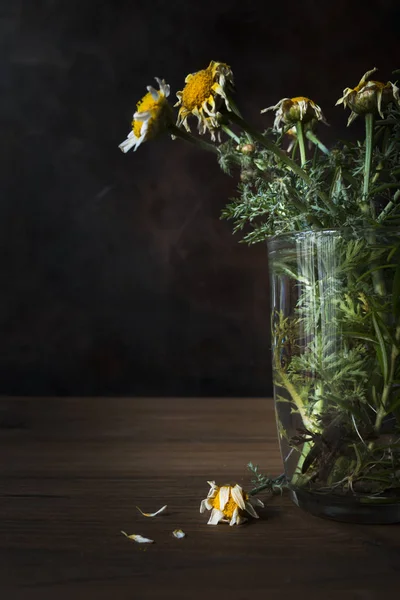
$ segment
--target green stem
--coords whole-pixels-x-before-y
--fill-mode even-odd
[[[301,487],[302,484],[306,483],[310,476],[301,473],[302,468],[304,462],[312,448],[312,444],[308,441],[304,443],[301,452],[299,456],[297,464],[292,476],[291,480],[291,484],[296,486]]]
[[[376,194],[381,192],[387,189],[394,188],[400,188],[400,182],[390,182],[392,183],[388,183],[382,184],[373,190],[374,194]]]
[[[383,221],[388,215],[395,206],[400,197],[400,190],[399,190],[393,195],[393,200],[388,203],[382,211],[377,218],[377,220],[379,223]]]
[[[307,130],[305,135],[310,141],[318,147],[321,151],[327,155],[331,155],[329,150],[319,139],[311,130]]]
[[[267,482],[261,485],[254,488],[249,492],[248,496],[254,496],[262,491],[267,490],[273,492],[273,488],[276,487],[280,488],[282,490],[286,485],[286,477],[284,473],[274,479],[271,479]]]
[[[361,207],[362,212],[367,216],[371,216],[374,217],[375,210],[372,201],[368,205],[368,200],[370,180],[372,159],[374,124],[374,117],[373,113],[367,113],[365,116],[365,153],[364,174],[363,191]]]
[[[378,434],[383,420],[387,413],[387,405],[394,378],[396,360],[398,356],[399,352],[397,346],[393,345],[391,352],[391,359],[390,370],[389,374],[388,379],[385,383],[382,394],[381,401],[381,405],[378,410],[376,415],[376,419],[374,427]]]
[[[171,123],[167,126],[171,134],[197,146],[204,150],[206,150],[215,154],[219,154],[219,150],[217,147],[194,136],[184,130],[179,128],[175,125]]]
[[[282,369],[283,368],[278,368],[279,375],[282,385],[289,393],[301,417],[304,427],[311,431],[315,431],[316,427],[312,421],[307,415],[305,406],[303,401],[301,397],[298,393],[294,385],[290,381]]]
[[[314,186],[312,180],[302,167],[300,166],[273,142],[265,136],[252,128],[249,124],[235,114],[233,113],[225,113],[225,117],[241,127],[244,131],[248,133],[257,141],[276,156],[288,167],[306,183],[310,187]],[[315,192],[329,209],[331,213],[336,213],[336,206],[331,202],[326,194],[322,190],[316,189]]]
[[[222,123],[221,128],[222,130],[238,144],[240,144],[240,139],[230,128],[223,124]]]
[[[297,121],[295,126],[296,130],[297,137],[298,139],[300,152],[301,162],[301,166],[304,167],[304,166],[307,161],[304,134],[303,124],[301,120]]]

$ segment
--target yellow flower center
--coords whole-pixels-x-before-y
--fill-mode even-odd
[[[149,131],[152,124],[157,117],[160,112],[166,104],[166,99],[163,94],[159,94],[158,100],[155,100],[149,91],[137,104],[137,112],[141,112],[150,111],[152,114],[149,124]],[[141,129],[144,122],[133,120],[132,123],[132,128],[134,133],[136,137],[140,137]]]
[[[182,104],[191,112],[195,107],[200,108],[204,102],[208,100],[212,92],[213,80],[212,69],[207,68],[192,75],[186,84],[182,92]]]
[[[291,98],[291,100],[293,103],[297,103],[301,101],[309,102],[309,103],[313,104],[313,103],[309,98],[300,96],[301,97],[297,97]]]
[[[371,80],[368,82],[363,82],[362,84],[358,84],[353,90],[354,91],[359,92],[368,84],[373,84],[373,87],[370,86],[370,90],[371,89],[379,90],[377,89],[383,90],[388,87],[391,87],[387,85],[389,84],[385,84],[382,82]]]
[[[231,519],[235,510],[238,506],[230,494],[228,502],[225,505],[223,512],[226,518]],[[216,496],[212,502],[213,507],[219,510],[220,508],[220,499],[219,501],[220,492],[218,492]]]

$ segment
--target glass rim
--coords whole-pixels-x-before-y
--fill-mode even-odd
[[[271,237],[266,240],[268,246],[287,240],[300,240],[308,237],[320,237],[326,235],[342,233],[345,236],[353,237],[362,232],[367,233],[376,233],[383,234],[383,233],[400,236],[400,226],[377,225],[377,226],[370,225],[365,226],[329,228],[317,230],[313,230],[289,231],[277,234]]]

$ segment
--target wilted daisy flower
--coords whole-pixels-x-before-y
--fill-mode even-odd
[[[239,525],[247,520],[239,511],[245,511],[255,518],[259,518],[251,502],[263,508],[263,504],[260,500],[253,498],[249,501],[249,497],[237,483],[235,486],[226,485],[220,487],[215,484],[215,481],[208,481],[210,488],[206,499],[202,500],[200,507],[200,512],[203,513],[206,509],[212,511],[209,519],[208,524],[215,525],[221,522],[225,522],[231,525],[235,524]]]
[[[397,102],[400,106],[399,88],[391,82],[383,83],[378,81],[368,80],[377,69],[376,67],[365,73],[355,88],[344,88],[343,95],[336,103],[336,105],[343,103],[344,107],[348,107],[352,110],[347,125],[350,125],[358,115],[378,112],[383,119],[382,107],[392,101]]]
[[[215,140],[215,132],[219,127],[217,116],[222,103],[225,103],[226,108],[230,111],[232,110],[226,92],[227,86],[233,83],[233,74],[228,64],[212,61],[207,68],[187,76],[185,80],[186,85],[183,90],[177,92],[178,101],[175,106],[180,106],[177,123],[178,127],[183,125],[187,131],[191,131],[188,122],[188,117],[192,115],[198,119],[198,130],[200,134],[204,134],[208,130],[211,134],[212,140]]]
[[[280,126],[281,122],[285,125],[292,126],[299,122],[307,123],[314,119],[321,121],[327,125],[327,122],[320,107],[310,99],[300,96],[301,97],[287,98],[283,98],[275,105],[261,110],[261,114],[271,110],[277,111],[276,112],[274,123],[274,129],[280,132],[281,128]]]
[[[142,142],[154,138],[158,133],[166,128],[169,122],[172,122],[172,110],[167,100],[170,93],[170,86],[163,80],[156,77],[156,80],[159,86],[159,91],[155,90],[152,86],[147,86],[148,93],[137,103],[137,111],[133,114],[132,129],[126,138],[118,147],[125,153],[134,147],[135,152]]]

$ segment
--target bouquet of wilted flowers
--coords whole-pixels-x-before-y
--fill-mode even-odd
[[[304,96],[286,98],[260,112],[275,111],[274,125],[261,133],[244,120],[233,99],[233,73],[227,64],[212,61],[207,68],[187,76],[184,89],[177,93],[177,120],[168,101],[170,87],[158,78],[159,91],[150,86],[133,116],[132,129],[120,147],[123,153],[164,132],[215,153],[224,173],[239,172],[238,196],[227,204],[221,216],[234,222],[234,232],[242,231],[245,243],[269,242],[272,298],[272,360],[278,427],[286,473],[294,501],[312,511],[329,516],[345,515],[373,520],[400,521],[400,104],[399,90],[395,83],[372,80],[375,69],[368,71],[354,88],[346,88],[337,103],[351,110],[348,126],[359,116],[365,120],[365,138],[361,141],[341,141],[328,150],[317,134],[318,124],[328,124],[319,105]],[[215,509],[211,521],[226,520],[240,522],[236,508],[254,512],[234,487],[224,486],[222,495],[214,483],[202,508]],[[362,516],[363,506],[392,506],[385,516]],[[198,134],[210,134],[211,142],[191,134],[190,118],[196,118]],[[261,479],[258,489],[274,489],[273,480]],[[278,478],[275,488],[281,488],[283,480]],[[232,511],[223,513],[231,501]]]

